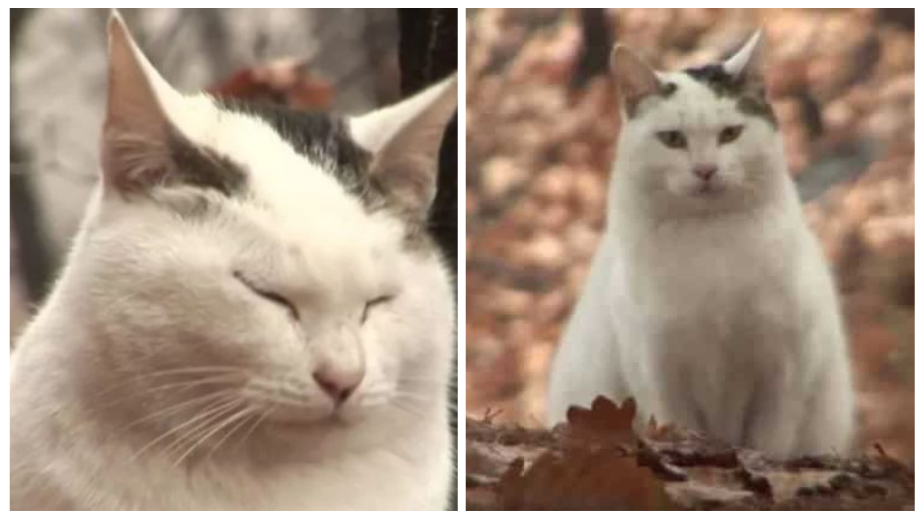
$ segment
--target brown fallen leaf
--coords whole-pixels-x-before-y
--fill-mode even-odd
[[[625,400],[620,407],[604,396],[598,396],[593,401],[590,409],[577,406],[570,407],[567,412],[568,436],[571,440],[611,444],[626,444],[635,445],[637,438],[632,428],[637,408],[635,400],[631,397]]]
[[[634,457],[628,456],[615,447],[593,448],[583,447],[567,449],[563,452],[548,451],[524,472],[525,462],[521,459],[515,460],[502,477],[498,486],[497,500],[498,508],[506,510],[661,510],[674,508],[663,486],[649,469],[638,465]]]

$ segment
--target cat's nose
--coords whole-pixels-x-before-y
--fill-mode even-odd
[[[364,369],[360,368],[352,369],[336,369],[328,367],[321,367],[313,373],[314,379],[322,390],[330,396],[334,401],[338,405],[344,402],[351,395],[361,382],[364,376]]]
[[[708,181],[712,177],[714,176],[718,169],[716,165],[712,164],[698,164],[693,167],[693,172],[696,176],[704,181]]]

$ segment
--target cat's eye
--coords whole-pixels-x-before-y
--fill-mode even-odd
[[[675,130],[671,130],[669,131],[661,131],[656,134],[659,140],[667,147],[677,149],[687,147],[687,142],[686,138],[682,132]]]
[[[259,287],[246,277],[239,271],[234,271],[233,276],[254,293],[262,298],[267,300],[286,309],[294,320],[298,321],[299,315],[297,308],[287,299],[278,293],[264,289]]]
[[[389,302],[394,299],[394,296],[386,295],[367,301],[364,306],[361,317],[361,322],[365,323],[367,319],[372,308]]]
[[[735,141],[741,134],[743,130],[743,125],[736,125],[734,126],[730,126],[723,128],[719,135],[718,139],[720,144],[726,144]]]

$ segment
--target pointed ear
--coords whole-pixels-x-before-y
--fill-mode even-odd
[[[162,79],[138,49],[119,14],[113,10],[108,21],[108,47],[109,59],[107,104],[103,131],[101,156],[104,183],[121,191],[132,190],[157,183],[168,171],[169,147],[171,127],[163,106],[163,97],[176,94],[168,84]]]
[[[425,216],[435,196],[438,156],[445,128],[457,108],[457,75],[452,76],[399,103],[350,120],[351,134],[358,144],[373,154],[370,174],[375,182],[406,209],[419,216]]]
[[[617,43],[611,52],[610,61],[611,71],[615,78],[627,113],[630,117],[634,114],[636,106],[647,96],[661,92],[661,84],[654,70],[633,52],[623,45]]]
[[[763,71],[764,65],[764,49],[762,28],[754,33],[742,47],[731,57],[723,63],[723,69],[749,91],[762,93],[764,81]]]

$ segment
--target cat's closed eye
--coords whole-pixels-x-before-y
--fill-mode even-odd
[[[719,135],[718,139],[720,144],[725,144],[730,143],[736,140],[741,134],[743,130],[743,125],[736,125],[723,128]]]
[[[686,138],[682,132],[677,130],[671,130],[667,131],[661,131],[656,134],[659,140],[667,147],[677,149],[682,148],[686,148],[687,144]]]
[[[370,300],[365,303],[361,317],[361,323],[365,323],[368,318],[371,309],[375,307],[389,302],[393,300],[395,296],[386,295]]]
[[[287,299],[278,293],[261,288],[256,285],[239,271],[234,271],[233,276],[252,292],[260,297],[284,308],[288,311],[291,317],[297,321],[300,317],[297,308]]]

